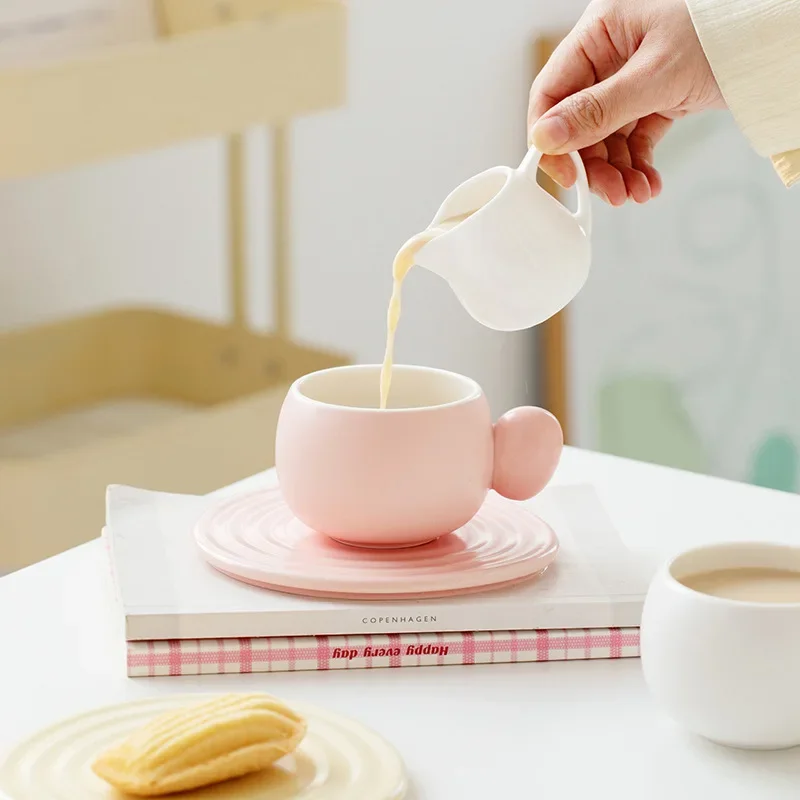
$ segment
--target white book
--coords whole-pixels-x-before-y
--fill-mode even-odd
[[[220,495],[202,497],[161,493],[120,486],[109,487],[107,499],[107,524],[104,530],[128,641],[323,635],[638,627],[651,569],[624,547],[591,485],[549,487],[530,506],[555,529],[561,547],[555,563],[540,577],[514,586],[461,597],[394,601],[359,601],[306,598],[250,586],[223,575],[206,563],[195,544],[192,530],[198,518]],[[265,478],[265,486],[275,480],[273,472]]]

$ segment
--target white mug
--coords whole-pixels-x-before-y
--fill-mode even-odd
[[[757,543],[731,543],[708,546],[685,552],[661,568],[654,579],[646,598],[641,625],[641,660],[645,679],[653,696],[669,715],[689,730],[719,744],[745,749],[780,749],[800,745],[800,603],[772,603],[731,600],[700,593],[681,583],[690,575],[718,569],[761,567],[800,571],[800,548],[786,545]]]
[[[586,172],[581,158],[575,153],[570,154],[577,168],[577,210],[573,213],[543,189],[536,180],[541,153],[531,148],[518,168],[496,167],[474,176],[451,192],[438,211],[428,229],[435,228],[445,220],[475,211],[453,228],[434,238],[419,250],[415,263],[438,274],[447,281],[468,313],[480,323],[495,330],[512,331],[533,327],[556,314],[577,295],[588,277],[590,260],[591,205]]]

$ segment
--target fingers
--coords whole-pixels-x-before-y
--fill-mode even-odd
[[[673,120],[659,114],[651,114],[631,123],[597,143],[579,151],[586,167],[587,176],[591,190],[604,200],[614,206],[623,205],[629,198],[640,204],[658,196],[662,190],[662,178],[653,165],[654,149],[673,124]],[[568,155],[548,156],[543,157],[540,164],[542,169],[564,188],[572,187],[577,177],[574,165]]]
[[[623,205],[629,197],[628,189],[620,171],[609,163],[609,152],[604,141],[579,152],[584,162],[590,189],[605,202],[615,206]],[[574,165],[568,156],[543,156],[539,167],[564,188],[570,188],[574,183],[577,176]],[[572,168],[572,174],[567,174],[566,163]]]
[[[608,153],[608,161],[611,166],[618,170],[625,184],[627,196],[638,203],[645,203],[652,197],[649,183],[645,174],[632,166],[632,160],[627,138],[620,133],[610,135],[606,141]]]
[[[651,114],[639,120],[635,127],[628,135],[629,146],[632,157],[652,164],[654,159],[653,152],[655,147],[666,134],[674,121],[659,114]]]
[[[623,178],[619,171],[609,164],[607,160],[600,158],[589,158],[585,163],[587,175],[592,191],[605,201],[613,206],[622,206],[628,198],[628,191]]]
[[[531,143],[544,153],[556,155],[591,146],[640,118],[651,114],[657,102],[652,92],[642,92],[647,79],[644,68],[648,57],[641,47],[628,62],[617,72],[599,83],[579,91],[563,99],[541,116],[530,131]]]
[[[654,148],[665,135],[673,124],[672,120],[658,114],[652,114],[640,120],[633,131],[628,135],[628,146],[631,158],[632,166],[646,176],[649,184],[652,198],[656,197],[662,192],[662,180],[660,175],[653,165],[654,157]]]
[[[652,163],[654,146],[663,136],[672,121],[653,115],[629,126],[598,143],[580,151],[586,170],[590,188],[596,194],[611,205],[622,206],[629,198],[640,204],[658,196],[662,189],[662,178]],[[571,159],[564,155],[543,157],[540,163],[541,168],[562,186],[567,189],[575,182],[576,172]]]
[[[533,82],[530,92],[528,112],[528,128],[529,134],[537,120],[546,112],[560,101],[574,93],[592,85],[595,81],[595,69],[584,49],[578,46],[580,23],[559,44]]]
[[[618,196],[618,176],[606,170],[603,164],[607,164],[608,154],[605,141],[579,151],[586,169],[590,190],[605,201],[611,203],[611,198]]]
[[[626,61],[626,55],[620,52],[611,35],[611,29],[618,29],[621,21],[612,19],[598,10],[596,4],[590,3],[583,15],[571,32],[560,42],[534,81],[530,92],[528,116],[528,127],[529,133],[538,119],[552,107],[567,97],[604,79],[618,71]]]
[[[545,173],[563,188],[569,188],[574,184],[577,179],[577,170],[569,155],[551,156],[544,155],[541,160],[539,166]]]
[[[633,159],[633,166],[645,175],[650,186],[651,199],[658,197],[662,190],[663,186],[660,174],[652,165],[646,162]]]

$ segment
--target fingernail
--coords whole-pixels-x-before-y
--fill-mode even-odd
[[[531,139],[534,146],[542,153],[553,153],[567,143],[569,139],[569,130],[562,118],[556,116],[540,119],[534,126],[531,133]]]

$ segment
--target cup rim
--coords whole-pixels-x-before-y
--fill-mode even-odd
[[[450,402],[410,408],[385,408],[350,406],[327,402],[310,397],[303,392],[303,384],[318,376],[336,372],[372,371],[377,370],[379,376],[382,364],[353,364],[327,368],[309,373],[295,380],[289,391],[299,401],[315,406],[333,409],[344,412],[352,412],[362,414],[399,415],[444,410],[471,403],[483,396],[483,391],[478,383],[473,379],[455,372],[437,368],[404,364],[393,364],[393,371],[410,371],[433,374],[454,378],[464,383],[466,387],[465,396]]]
[[[673,571],[675,566],[681,559],[688,558],[694,555],[717,551],[721,552],[742,549],[757,549],[774,552],[780,551],[794,553],[800,560],[800,546],[779,542],[751,540],[721,542],[695,546],[682,551],[670,558],[663,568],[668,583],[679,591],[709,603],[745,607],[753,609],[800,609],[800,601],[794,602],[767,602],[726,598],[708,594],[689,587],[676,577]]]

